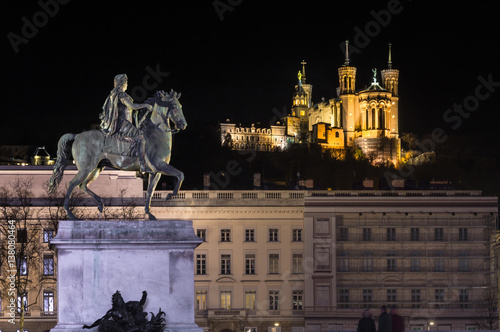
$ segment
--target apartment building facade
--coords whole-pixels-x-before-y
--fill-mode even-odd
[[[498,216],[498,198],[482,196],[480,191],[384,191],[366,190],[362,191],[182,191],[171,200],[165,202],[166,192],[155,193],[152,210],[159,219],[193,219],[194,230],[204,241],[195,251],[195,322],[206,331],[285,332],[354,331],[363,310],[368,309],[376,316],[380,305],[398,305],[408,330],[479,329],[481,324],[477,312],[487,290],[497,290],[496,254],[493,247]],[[40,332],[55,325],[57,320],[57,254],[51,250],[50,240],[57,228],[49,215],[54,206],[37,206],[45,200],[34,199],[32,208],[37,208],[37,217],[29,219],[26,234],[21,231],[16,234],[19,243],[36,235],[39,251],[35,258],[26,260],[26,273],[38,272],[32,280],[39,280],[40,287],[32,287],[27,294],[17,294],[16,303],[26,302],[25,328],[30,332]],[[15,328],[8,322],[8,296],[2,292],[0,326],[1,332],[16,332]],[[135,199],[137,188],[128,186],[122,175],[112,173],[107,180],[120,180]],[[95,219],[95,206],[84,206],[84,214]],[[108,210],[123,208],[116,204]],[[142,206],[136,206],[136,213],[142,211]]]

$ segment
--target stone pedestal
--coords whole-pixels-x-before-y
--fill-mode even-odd
[[[164,331],[175,332],[203,332],[194,322],[194,249],[203,241],[195,235],[191,221],[163,220],[161,221],[60,221],[57,235],[51,242],[56,248],[58,253],[57,270],[57,292],[58,324],[51,332],[69,332],[92,331],[98,329],[82,330],[84,323],[89,325],[106,314],[111,307],[111,297],[118,289],[125,301],[140,301],[143,289],[149,293],[143,311],[157,313],[160,307],[166,314],[166,326]]]

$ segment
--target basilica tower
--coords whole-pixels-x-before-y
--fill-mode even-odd
[[[350,42],[346,40],[346,48],[344,65],[338,68],[339,80],[338,97],[340,98],[342,105],[342,125],[345,135],[345,143],[348,147],[352,145],[355,137],[355,127],[356,119],[359,118],[359,109],[356,107],[357,103],[355,96],[356,67],[350,66],[349,51],[348,47]]]
[[[292,117],[298,118],[299,123],[300,141],[303,141],[306,137],[309,131],[309,115],[308,113],[309,109],[312,105],[312,84],[306,84],[305,70],[305,66],[306,62],[302,60],[302,71],[298,71],[298,83],[295,87],[295,92],[293,97],[292,108]]]
[[[383,70],[381,71],[382,81],[383,87],[387,90],[393,95],[391,99],[392,103],[389,120],[390,138],[399,138],[398,117],[399,91],[399,70],[392,68],[392,46],[390,42],[388,45],[389,49],[388,62],[388,69]]]

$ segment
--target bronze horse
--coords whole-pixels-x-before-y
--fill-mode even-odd
[[[69,133],[62,136],[58,141],[57,159],[55,163],[53,173],[48,186],[50,194],[55,192],[63,176],[64,169],[67,165],[67,159],[71,153],[78,169],[78,173],[69,183],[64,202],[64,208],[70,221],[77,219],[69,208],[69,199],[76,186],[92,197],[97,203],[99,212],[103,212],[103,202],[100,196],[89,189],[88,185],[97,178],[104,167],[110,167],[120,170],[139,172],[140,168],[138,156],[128,156],[107,152],[105,140],[114,138],[107,137],[99,130],[91,130],[76,134]],[[172,134],[186,128],[187,124],[179,100],[181,93],[158,91],[150,98],[144,102],[153,106],[152,112],[144,118],[139,127],[146,140],[145,157],[147,165],[150,169],[145,207],[145,213],[150,221],[157,219],[150,211],[151,199],[161,175],[177,177],[177,182],[172,193],[167,195],[167,199],[177,194],[184,179],[184,174],[169,164],[171,155],[172,139]],[[174,129],[170,128],[170,121],[174,123]]]

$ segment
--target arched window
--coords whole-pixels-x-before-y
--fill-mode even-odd
[[[339,131],[335,132],[335,137],[338,138],[339,138],[339,132],[337,132]]]

